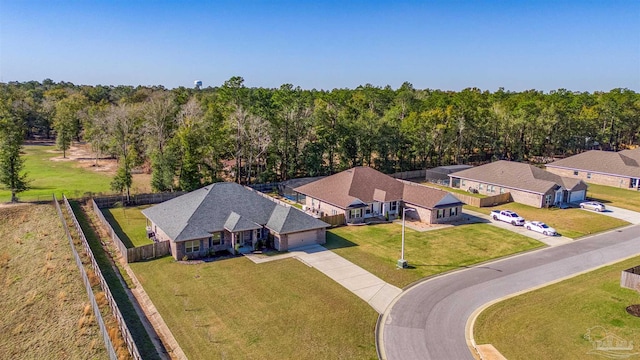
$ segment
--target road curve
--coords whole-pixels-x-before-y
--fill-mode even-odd
[[[517,292],[541,285],[640,253],[640,225],[627,227],[564,245],[536,251],[437,277],[419,284],[408,290],[388,308],[382,320],[379,345],[382,357],[390,360],[431,359],[441,360],[448,359],[474,359],[465,339],[465,327],[468,319],[476,309],[489,302]]]

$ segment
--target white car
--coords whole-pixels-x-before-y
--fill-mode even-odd
[[[586,201],[588,202],[584,202],[580,203],[580,208],[585,209],[591,209],[596,211],[597,212],[601,212],[606,210],[605,205],[599,202],[595,201]]]
[[[528,230],[530,230],[538,232],[543,234],[547,236],[556,236],[557,234],[556,230],[543,222],[537,221],[526,221],[524,227]]]

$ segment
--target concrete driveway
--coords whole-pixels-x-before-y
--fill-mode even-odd
[[[528,230],[523,226],[514,226],[508,223],[501,221],[495,221],[488,215],[466,209],[462,209],[465,216],[470,218],[469,222],[480,222],[489,223],[494,226],[526,236],[542,242],[550,246],[556,246],[573,242],[571,238],[560,236],[548,236],[534,231]],[[475,217],[475,221],[473,221]]]
[[[258,264],[293,257],[311,267],[315,268],[353,293],[365,301],[379,313],[382,314],[390,304],[402,291],[400,288],[387,283],[378,277],[320,245],[311,245],[291,250],[283,255],[268,256],[264,256],[253,254],[245,254],[246,257]]]
[[[296,256],[299,260],[308,265],[315,268],[343,286],[365,301],[379,313],[383,313],[389,305],[403,290],[389,284],[366,270],[354,264],[322,246],[319,245],[313,248],[306,248],[305,251],[300,251]]]
[[[636,255],[640,252],[640,226],[629,226],[559,246],[551,247],[474,267],[431,279],[417,285],[402,293],[384,314],[378,334],[379,348],[383,359],[426,359],[447,360],[473,359],[473,340],[466,337],[468,321],[475,310],[490,302],[518,292],[540,286]]]
[[[640,213],[634,211],[616,207],[608,205],[604,205],[606,206],[606,211],[600,213],[600,214],[623,220],[636,225],[640,224]],[[582,209],[585,211],[594,211],[592,210]]]

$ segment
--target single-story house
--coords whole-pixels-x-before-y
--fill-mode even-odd
[[[418,220],[425,223],[442,223],[454,221],[460,219],[462,215],[462,202],[450,193],[418,184],[396,179],[368,167],[356,167],[299,187],[294,190],[305,195],[306,199],[305,210],[321,216],[344,214],[346,223],[356,223],[363,222],[366,218],[381,217],[392,219],[400,216],[402,207],[410,207],[416,211],[406,212],[406,217]]]
[[[567,158],[556,161],[546,165],[547,171],[561,176],[579,179],[592,183],[597,184],[630,189],[640,190],[640,147],[632,150],[625,150],[617,152],[594,150],[587,151]]]
[[[293,207],[280,205],[255,191],[235,183],[222,182],[212,184],[181,196],[146,209],[141,212],[147,217],[150,230],[158,241],[170,241],[172,255],[177,259],[203,257],[212,252],[226,250],[235,253],[241,248],[253,249],[258,242],[270,240],[276,250],[283,251],[309,244],[324,244],[326,240],[326,229],[329,225]]]
[[[449,184],[449,174],[460,171],[468,169],[473,167],[470,165],[450,165],[446,166],[441,166],[425,170],[425,180],[430,182],[439,183],[444,183]]]
[[[509,192],[514,202],[520,203],[539,208],[552,206],[564,203],[583,201],[586,197],[587,184],[580,180],[560,176],[528,164],[501,160],[450,174],[451,187],[474,191],[486,195],[494,195]]]

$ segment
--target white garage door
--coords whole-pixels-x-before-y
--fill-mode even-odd
[[[288,248],[290,249],[303,246],[314,244],[316,243],[316,230],[311,231],[301,232],[288,234]]]
[[[585,190],[582,190],[580,191],[571,192],[570,194],[570,202],[576,202],[585,200]]]

